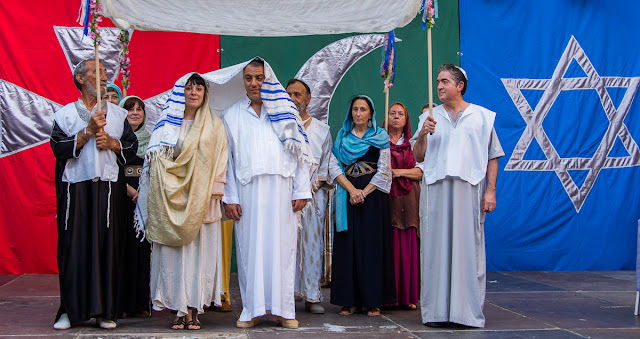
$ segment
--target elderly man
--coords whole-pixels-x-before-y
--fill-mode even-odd
[[[421,231],[422,236],[421,247],[421,307],[423,324],[436,327],[454,323],[475,327],[484,327],[485,321],[483,310],[486,286],[486,270],[484,232],[485,214],[494,210],[496,206],[496,184],[498,168],[498,158],[504,154],[494,128],[495,113],[483,107],[465,102],[463,96],[467,87],[467,75],[462,69],[451,64],[440,65],[437,81],[438,98],[445,103],[433,109],[433,118],[427,112],[421,116],[418,130],[412,139],[416,161],[425,163],[420,201]]]
[[[309,86],[301,80],[293,79],[288,81],[286,90],[299,111],[315,159],[316,165],[311,168],[313,200],[303,210],[301,222],[301,230],[298,236],[298,250],[297,254],[295,292],[299,296],[305,300],[305,308],[309,313],[320,314],[324,313],[324,308],[319,304],[322,300],[322,294],[320,284],[325,246],[324,237],[328,203],[328,194],[331,187],[329,171],[329,161],[333,157],[332,149],[333,145],[329,126],[322,122],[309,116],[307,112],[307,106],[311,99],[311,92]]]
[[[73,73],[74,83],[81,93],[79,100],[63,107],[55,113],[50,142],[56,161],[55,177],[57,202],[58,246],[58,261],[61,303],[54,325],[54,329],[68,329],[72,325],[80,324],[96,317],[98,326],[108,329],[115,328],[116,310],[115,282],[116,270],[116,240],[124,210],[115,209],[117,197],[124,196],[124,188],[122,181],[118,182],[119,172],[118,164],[124,165],[136,156],[137,140],[127,120],[127,111],[106,101],[102,103],[102,111],[97,111],[96,77],[100,78],[100,93],[105,94],[106,77],[104,65],[100,65],[100,74],[96,74],[95,60],[84,60],[77,65]]]
[[[296,329],[294,292],[297,225],[295,213],[302,210],[311,196],[309,165],[312,159],[300,119],[286,93],[275,77],[269,65],[257,57],[244,67],[243,74],[246,95],[222,114],[227,132],[229,149],[229,161],[224,196],[225,214],[235,221],[235,225],[238,271],[243,310],[237,323],[238,327],[245,328],[254,326],[260,316],[271,310],[283,327]]]

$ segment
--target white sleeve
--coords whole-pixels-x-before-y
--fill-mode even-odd
[[[238,183],[236,179],[233,152],[234,146],[234,142],[230,134],[227,132],[228,144],[228,162],[226,176],[226,182],[223,195],[222,202],[226,204],[239,204],[239,194]]]
[[[310,184],[309,170],[308,166],[298,164],[293,179],[293,187],[292,196],[291,200],[301,200],[305,199],[308,200],[312,199],[311,182]]]
[[[420,130],[421,130],[424,123],[428,114],[429,113],[424,113],[420,115],[419,120],[418,126],[413,136],[410,140],[411,148],[413,149],[418,138]]]
[[[329,183],[333,183],[337,177],[343,173],[338,160],[333,153],[334,152],[331,152],[329,160],[329,172],[328,181]]]
[[[390,191],[392,180],[392,174],[390,156],[390,148],[385,148],[380,151],[379,157],[377,165],[377,171],[371,179],[370,184],[374,185],[381,191],[385,193],[389,193]]]

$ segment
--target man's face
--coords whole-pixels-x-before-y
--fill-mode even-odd
[[[86,63],[87,71],[84,77],[78,75],[78,80],[85,88],[89,94],[97,97],[96,82],[96,74],[95,61],[89,61]],[[100,63],[100,72],[99,76],[100,82],[100,92],[103,97],[106,93],[106,89],[107,81],[106,70],[104,66]]]
[[[296,81],[287,87],[286,91],[290,96],[292,100],[298,109],[300,114],[306,113],[306,109],[310,101],[311,97],[307,92],[305,86],[301,83]]]
[[[119,103],[119,98],[117,92],[108,90],[105,95],[104,99],[116,105],[120,104]]]
[[[256,66],[248,65],[243,71],[244,82],[246,91],[248,98],[252,101],[261,101],[261,97],[260,93],[262,85],[265,79],[264,70],[264,66]]]
[[[438,74],[437,81],[437,89],[438,97],[441,101],[446,102],[451,101],[457,98],[462,96],[461,93],[464,83],[462,82],[456,83],[449,71],[443,71]]]

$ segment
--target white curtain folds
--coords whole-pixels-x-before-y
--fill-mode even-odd
[[[415,0],[278,0],[153,0],[146,1],[131,0],[102,0],[104,15],[109,18],[120,28],[124,29],[189,32],[225,35],[274,37],[348,33],[386,32],[407,25],[416,15],[421,6],[421,1]],[[83,8],[87,0],[82,0]]]

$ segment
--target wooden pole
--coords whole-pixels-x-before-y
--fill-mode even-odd
[[[427,29],[427,43],[428,65],[428,86],[429,108],[429,116],[433,117],[433,86],[432,63],[432,42],[431,29],[429,26]]]
[[[97,110],[98,112],[102,111],[101,98],[101,84],[99,56],[98,44],[94,44],[95,57],[96,75],[96,81],[97,103]]]
[[[389,90],[390,90],[385,84],[385,91],[384,89],[385,95],[385,118],[384,129],[388,131],[388,126],[389,120],[388,122],[389,116],[388,118],[389,108]]]

